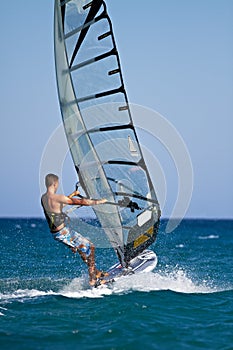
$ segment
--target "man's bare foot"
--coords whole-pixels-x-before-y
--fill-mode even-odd
[[[93,278],[94,279],[89,280],[89,284],[92,288],[93,287],[96,285],[97,280]]]
[[[101,279],[99,283],[101,284],[99,285],[103,285],[107,283],[107,281],[103,279],[102,280]]]
[[[98,280],[100,281],[94,280],[90,280],[89,283],[91,287],[96,287],[100,285],[103,285],[107,283],[107,281],[103,279]]]
[[[103,277],[105,277],[109,275],[108,272],[102,271],[96,269],[96,277],[97,279]]]

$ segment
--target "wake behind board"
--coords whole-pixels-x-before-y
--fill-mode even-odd
[[[107,284],[115,281],[121,277],[133,274],[140,273],[150,272],[156,267],[158,260],[156,255],[153,251],[149,250],[145,250],[140,254],[136,257],[131,260],[127,269],[123,268],[121,264],[119,263],[116,264],[111,267],[107,270],[108,276],[105,276],[98,279],[95,285],[96,288],[102,284]]]

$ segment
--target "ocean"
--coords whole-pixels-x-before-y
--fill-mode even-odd
[[[0,219],[1,266],[0,271],[0,349],[34,349],[102,349],[116,350],[167,349],[210,349],[233,350],[233,220],[183,220],[173,233],[165,233],[166,220],[162,220],[157,240],[152,247],[158,257],[158,264],[155,270],[149,273],[124,277],[110,285],[91,289],[88,284],[87,271],[79,256],[74,255],[69,249],[52,239],[45,221],[41,219]],[[96,253],[97,266],[107,268],[116,261],[114,253],[106,249],[97,248]]]

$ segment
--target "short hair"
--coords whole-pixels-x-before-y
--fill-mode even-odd
[[[59,177],[57,175],[53,174],[47,174],[45,178],[45,184],[47,188],[51,186],[52,184],[53,186],[53,183],[58,181]]]

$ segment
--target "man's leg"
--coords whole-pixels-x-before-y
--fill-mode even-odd
[[[91,242],[90,244],[90,252],[88,256],[83,251],[78,248],[73,248],[72,251],[75,252],[77,251],[81,257],[83,261],[87,264],[88,268],[89,277],[89,281],[90,285],[94,285],[96,281],[96,277],[97,271],[95,267],[95,248],[93,244]]]
[[[96,282],[96,276],[95,259],[95,248],[93,244],[90,244],[90,250],[91,250],[90,254],[87,259],[88,270],[89,274],[89,283],[92,287]]]
[[[96,269],[95,266],[95,249],[94,245],[80,234],[73,230],[71,232],[69,228],[65,228],[65,234],[63,233],[58,236],[55,237],[55,239],[61,242],[69,247],[72,251],[74,253],[78,252],[84,262],[87,264],[88,268],[90,283],[90,285],[94,285],[96,281],[97,278],[101,276],[101,272]]]

